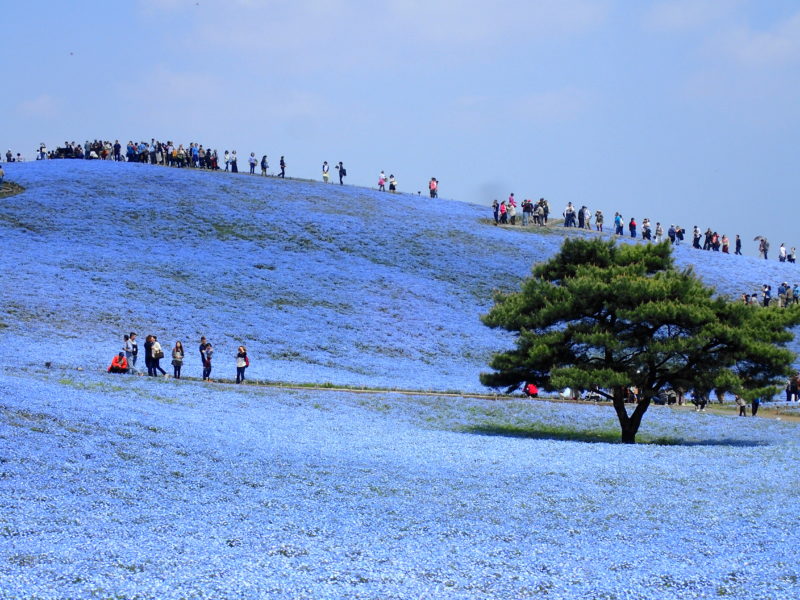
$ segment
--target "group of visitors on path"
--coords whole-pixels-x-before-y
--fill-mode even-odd
[[[765,307],[772,305],[784,308],[800,302],[800,284],[791,285],[786,282],[782,282],[777,286],[774,296],[771,284],[763,284],[761,291],[761,298],[759,298],[759,293],[755,292],[751,294],[742,293],[740,299],[744,304],[764,306]]]
[[[543,198],[536,202],[525,199],[518,205],[515,195],[511,193],[508,199],[500,202],[496,199],[491,203],[495,225],[517,225],[518,206],[522,212],[521,226],[532,224],[543,226],[547,224],[550,211],[549,202]],[[640,225],[633,217],[626,223],[622,213],[615,212],[613,223],[615,236],[629,236],[636,240],[640,234],[642,240],[660,243],[668,238],[672,244],[679,245],[684,241],[687,232],[679,225],[671,224],[667,229],[658,221],[653,226],[649,218],[644,218]],[[693,248],[730,254],[742,255],[742,239],[738,233],[732,241],[725,233],[721,235],[709,227],[703,233],[696,224],[691,231]],[[585,204],[578,209],[569,201],[562,214],[564,227],[592,230],[592,218],[597,232],[604,232],[604,213],[597,209],[593,214]],[[796,247],[788,248],[781,242],[777,258],[781,262],[795,263],[797,255]],[[767,238],[758,235],[754,241],[759,241],[758,252],[760,257],[767,259],[770,246]]]
[[[531,223],[541,226],[547,225],[550,212],[549,202],[542,198],[535,203],[528,199],[523,200],[520,206],[522,213],[522,226],[527,226]],[[492,205],[494,220],[496,225],[503,224],[507,224],[516,225],[517,203],[512,191],[507,201],[498,202],[495,198]]]
[[[139,348],[136,331],[124,335],[122,349],[114,356],[110,365],[107,370],[110,373],[126,373],[144,375],[137,367]],[[155,377],[160,374],[165,378],[169,376],[159,363],[165,357],[165,352],[155,335],[147,335],[143,347],[143,353],[147,375]],[[213,346],[204,336],[200,338],[199,351],[202,368],[202,380],[211,382],[212,364],[214,350]],[[182,342],[177,340],[171,350],[171,364],[173,368],[173,378],[181,379],[182,369],[186,355]],[[245,346],[239,346],[235,358],[237,384],[244,382],[246,368],[250,366],[250,361]]]

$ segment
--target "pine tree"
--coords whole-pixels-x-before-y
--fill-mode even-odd
[[[568,388],[599,391],[611,399],[621,426],[622,442],[634,444],[639,425],[653,398],[663,389],[671,387],[705,395],[717,388],[751,398],[774,393],[779,379],[790,374],[795,355],[784,346],[794,337],[789,328],[800,323],[800,309],[795,305],[785,309],[751,306],[718,297],[689,269],[679,270],[673,263],[669,241],[661,244],[617,245],[613,241],[573,239],[565,241],[560,252],[548,261],[534,267],[533,276],[524,281],[520,292],[496,295],[494,308],[482,319],[486,325],[516,333],[516,349],[495,354],[489,364],[494,372],[480,374],[483,385],[513,389],[530,380],[546,391]],[[626,390],[636,387],[641,398],[630,415],[625,406]]]

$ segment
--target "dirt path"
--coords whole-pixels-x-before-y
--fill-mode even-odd
[[[469,398],[496,401],[525,400],[523,396],[500,394],[483,394],[471,392],[402,389],[398,388],[362,388],[342,386],[304,384],[296,384],[284,382],[271,382],[260,380],[246,380],[245,385],[249,387],[260,387],[274,389],[297,391],[318,391],[338,393],[369,394],[395,394],[413,397]],[[800,414],[786,414],[782,412],[783,407],[772,407],[761,405],[757,418],[766,418],[795,423],[800,423]],[[530,401],[544,401],[554,403],[592,405],[605,408],[611,408],[610,402],[602,401],[598,402],[592,401],[563,399],[557,396],[541,396]],[[725,405],[707,405],[707,412],[720,416],[734,417],[739,415],[735,406],[727,404]],[[694,411],[694,407],[690,403],[680,406],[674,405],[668,408],[673,410]],[[236,385],[234,380],[228,379],[215,379],[209,384]],[[202,380],[195,377],[182,377],[183,380],[203,383]]]

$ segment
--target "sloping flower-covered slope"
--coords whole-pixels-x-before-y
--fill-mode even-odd
[[[430,389],[479,389],[477,377],[491,353],[510,341],[480,324],[479,316],[489,309],[493,289],[514,290],[535,261],[544,260],[557,251],[564,229],[539,235],[486,226],[489,209],[452,201],[325,184],[119,163],[80,161],[45,161],[10,166],[8,177],[26,186],[26,192],[0,203],[0,231],[4,241],[0,261],[4,280],[0,292],[0,318],[5,336],[29,350],[14,355],[14,360],[88,366],[105,364],[120,344],[123,332],[154,333],[168,345],[181,338],[191,351],[202,334],[216,344],[219,365],[244,343],[253,359],[252,376],[265,379]],[[675,249],[678,263],[691,265],[722,293],[734,295],[796,276],[796,266],[695,250],[685,245]],[[186,370],[200,372],[199,359],[190,351]]]

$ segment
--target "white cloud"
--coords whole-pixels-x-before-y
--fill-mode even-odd
[[[655,4],[644,16],[644,25],[649,28],[660,31],[680,31],[696,29],[718,21],[731,14],[742,4],[741,0],[670,0]]]
[[[369,2],[365,0],[297,0],[290,2],[239,0],[234,3],[215,0],[199,0],[199,7],[191,0],[140,0],[142,8],[151,14],[155,11],[174,13],[182,8],[191,27],[181,40],[172,40],[177,47],[195,43],[245,60],[251,56],[289,71],[317,71],[323,68],[362,68],[394,62],[443,60],[466,49],[474,52],[502,45],[581,34],[602,25],[607,17],[609,0],[497,0],[490,2],[475,0],[387,0],[383,2]]]
[[[59,106],[57,101],[49,95],[42,94],[34,98],[22,102],[18,104],[17,109],[20,114],[31,117],[52,118],[59,114]]]
[[[530,0],[526,2],[515,0],[496,0],[492,2],[477,0],[391,0],[388,4],[388,19],[407,35],[432,42],[462,45],[500,38],[513,43],[513,36],[541,36],[548,37],[579,33],[598,27],[606,21],[608,10],[608,2],[580,0]]]
[[[718,43],[721,49],[736,60],[739,64],[749,67],[764,67],[796,62],[800,60],[800,13],[797,13],[768,30],[759,31],[748,28],[739,28],[719,38]]]

